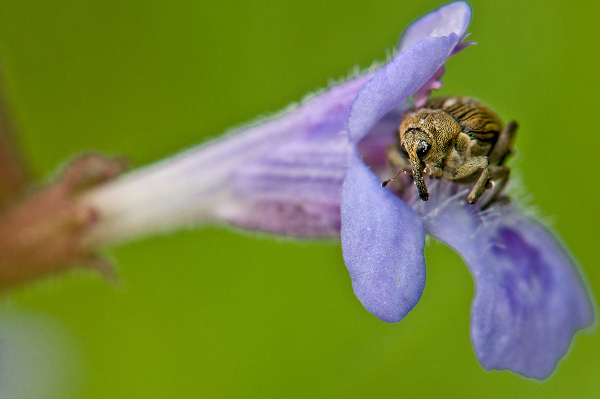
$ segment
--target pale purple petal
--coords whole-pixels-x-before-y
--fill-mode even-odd
[[[471,9],[468,3],[462,1],[458,1],[443,6],[429,13],[412,23],[404,32],[400,40],[398,48],[401,52],[407,49],[411,46],[427,37],[437,37],[448,36],[453,33],[460,37],[464,35],[471,19]]]
[[[367,83],[360,92],[352,105],[348,122],[348,128],[350,141],[355,144],[359,142],[384,115],[407,99],[418,89],[430,79],[446,60],[454,47],[458,42],[458,36],[452,32],[450,36],[440,37],[428,37],[418,42],[402,53],[378,72],[376,76]]]
[[[416,305],[420,298],[425,284],[425,268],[423,251],[425,234],[422,222],[416,213],[387,189],[381,187],[380,181],[361,161],[358,154],[354,152],[351,157],[348,172],[344,182],[342,194],[342,248],[345,264],[349,271],[355,294],[366,309],[380,319],[387,322],[398,322]]]
[[[449,196],[454,189],[439,190],[441,186],[450,186],[445,181],[430,185],[433,203],[425,205],[415,205],[416,209],[423,214],[427,232],[456,250],[464,259],[475,280],[475,296],[471,313],[471,332],[473,344],[479,360],[485,369],[507,369],[531,378],[542,379],[548,377],[569,348],[575,333],[593,323],[594,313],[586,286],[583,282],[576,263],[563,246],[548,229],[529,217],[516,205],[497,203],[484,212],[479,211],[476,205],[469,205],[463,200],[467,192],[463,190],[454,196]]]

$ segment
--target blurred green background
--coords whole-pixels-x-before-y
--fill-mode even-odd
[[[32,362],[47,370],[28,369],[26,398],[348,397],[596,398],[600,396],[600,335],[596,330],[577,335],[570,353],[547,381],[540,383],[506,372],[485,372],[477,362],[469,337],[469,309],[473,294],[473,280],[458,255],[433,241],[426,250],[428,279],[421,303],[399,324],[389,325],[368,314],[354,297],[338,243],[299,243],[249,235],[218,228],[199,228],[124,244],[107,252],[116,264],[123,283],[114,289],[93,274],[78,272],[39,282],[11,292],[0,301],[0,321],[10,320],[32,334]],[[21,133],[22,145],[37,179],[47,179],[69,158],[89,150],[128,155],[139,167],[218,135],[228,127],[280,109],[311,91],[347,74],[354,65],[368,67],[373,60],[384,60],[406,25],[419,16],[443,4],[437,1],[328,2],[311,0],[201,1],[38,1],[4,0],[0,1],[0,54],[6,79],[6,93]],[[552,218],[554,226],[581,263],[595,292],[600,292],[598,255],[600,141],[598,128],[600,43],[598,29],[600,5],[595,2],[473,0],[472,40],[479,42],[448,62],[442,93],[479,96],[507,119],[519,120],[520,175],[543,214]]]

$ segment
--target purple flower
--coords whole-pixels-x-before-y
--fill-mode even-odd
[[[543,379],[551,374],[560,358],[567,352],[575,332],[592,324],[595,312],[575,261],[553,234],[509,199],[495,202],[484,211],[464,200],[471,188],[438,180],[428,182],[430,201],[422,202],[410,184],[401,194],[380,186],[381,180],[389,177],[383,148],[394,141],[400,118],[411,95],[420,105],[432,89],[439,88],[444,61],[470,43],[461,43],[472,15],[468,3],[455,1],[417,20],[406,30],[398,46],[398,55],[384,67],[363,73],[308,98],[280,114],[239,129],[229,135],[175,157],[130,174],[87,193],[82,199],[97,209],[101,219],[87,241],[95,246],[154,231],[202,222],[224,222],[240,228],[298,237],[341,237],[344,260],[349,271],[355,294],[367,310],[385,322],[398,322],[419,302],[425,283],[424,241],[426,233],[452,247],[463,257],[476,282],[471,317],[471,336],[478,359],[486,369],[508,369],[531,378]]]

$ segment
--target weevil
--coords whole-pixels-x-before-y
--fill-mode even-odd
[[[507,157],[514,151],[512,146],[518,126],[514,120],[504,126],[499,116],[487,106],[478,100],[466,97],[440,97],[432,99],[421,108],[406,113],[402,116],[395,144],[387,145],[386,154],[389,164],[393,167],[401,169],[395,177],[382,183],[383,187],[404,172],[412,175],[420,200],[428,201],[429,195],[423,176],[424,173],[436,178],[448,180],[459,184],[474,185],[467,198],[467,203],[474,204],[488,188],[493,190],[482,207],[488,206],[498,195],[508,181],[510,169],[503,165]]]

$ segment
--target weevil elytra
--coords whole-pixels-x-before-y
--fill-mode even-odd
[[[424,201],[428,200],[429,194],[423,178],[423,173],[460,184],[475,185],[466,199],[473,205],[489,187],[494,189],[481,207],[489,205],[498,195],[508,181],[510,170],[502,164],[513,151],[512,146],[518,125],[514,120],[504,126],[497,114],[480,101],[466,97],[442,97],[432,99],[421,108],[404,114],[401,120],[396,144],[389,145],[386,149],[387,159],[391,166],[401,169],[395,177],[382,183],[383,187],[404,172],[412,174],[420,199]]]

